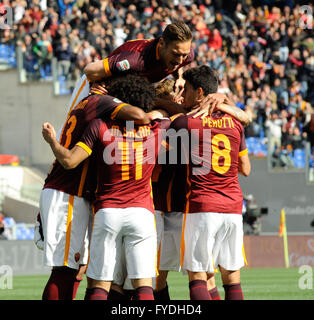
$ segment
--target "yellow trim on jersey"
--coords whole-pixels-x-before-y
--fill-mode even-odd
[[[74,197],[73,195],[69,195],[69,200],[67,217],[66,236],[65,247],[64,262],[64,266],[68,266],[68,259],[70,246],[71,232],[72,221],[73,213],[73,209]]]
[[[112,74],[110,70],[108,58],[105,58],[103,61],[104,68],[106,76],[106,77],[110,77]]]
[[[125,103],[121,103],[123,104],[118,105],[112,113],[111,116],[111,120],[114,120],[116,118],[117,114],[121,109],[123,107],[129,104]]]
[[[141,41],[151,41],[155,39],[133,39],[131,40],[126,41],[128,42]]]
[[[239,152],[239,157],[241,157],[247,154],[248,154],[248,149],[245,149]]]
[[[170,117],[171,123],[173,121],[180,116],[184,114],[183,113],[180,113],[176,114]]]
[[[95,90],[94,93],[101,95],[105,95],[99,91]]]
[[[83,189],[85,182],[88,168],[89,164],[89,159],[86,159],[84,163],[83,169],[82,171],[79,187],[77,196],[78,195],[80,198],[82,195]]]
[[[92,151],[87,145],[82,142],[79,142],[75,144],[85,150],[88,154],[89,155],[91,155]]]

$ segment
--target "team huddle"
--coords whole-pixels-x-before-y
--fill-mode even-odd
[[[167,25],[161,38],[156,39],[127,41],[103,60],[91,63],[84,70],[85,74],[74,91],[69,105],[67,119],[58,135],[49,123],[44,123],[42,134],[56,157],[41,193],[39,220],[42,231],[35,241],[43,240],[44,264],[53,268],[43,294],[43,300],[73,300],[85,272],[87,279],[86,300],[170,300],[166,276],[170,270],[187,272],[191,300],[205,300],[220,299],[214,280],[215,269],[220,268],[226,299],[243,299],[240,281],[240,269],[244,264],[242,214],[242,195],[237,174],[250,175],[250,164],[245,143],[243,126],[251,120],[247,114],[234,106],[225,96],[218,94],[218,79],[214,70],[207,66],[182,69],[193,60],[192,33],[182,21]],[[163,79],[171,75],[177,80]]]

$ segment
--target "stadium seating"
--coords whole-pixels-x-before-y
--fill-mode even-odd
[[[267,156],[268,153],[267,146],[264,142],[263,144],[263,138],[261,137],[250,137],[246,138],[246,143],[248,151],[248,152],[250,155],[261,156]]]
[[[0,64],[2,69],[15,68],[16,68],[16,58],[15,49],[14,45],[12,45],[0,44]]]
[[[13,236],[11,239],[12,240],[32,240],[34,237],[34,227],[32,226],[27,225],[24,223],[16,223],[13,217],[6,217],[3,219],[5,226],[5,228],[9,228],[13,231],[14,227],[15,228],[15,232],[12,232]]]
[[[303,149],[297,149],[295,150],[294,151],[293,158],[294,166],[297,168],[305,168],[306,157],[305,150]]]
[[[26,227],[24,223],[17,223],[16,226],[16,240],[32,240],[34,236],[34,228],[32,228]]]

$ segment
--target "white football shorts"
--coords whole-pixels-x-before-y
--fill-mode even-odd
[[[157,244],[154,216],[150,211],[144,208],[106,208],[98,210],[95,215],[90,245],[90,258],[86,274],[90,278],[97,280],[108,281],[112,281],[121,286],[125,280],[124,271],[126,269],[128,278],[133,279],[151,278],[156,276]]]
[[[178,271],[181,271],[180,260],[180,255],[181,239],[182,229],[183,213],[179,212],[173,212],[169,213],[164,213],[164,230],[162,239],[161,244],[161,248],[160,259],[159,270]]]
[[[183,269],[195,272],[203,272],[214,273],[214,270],[220,265],[225,269],[230,271],[237,270],[244,266],[243,245],[243,231],[242,214],[203,212],[202,213],[184,214],[183,227],[183,234],[181,246],[181,263]]]
[[[89,202],[83,198],[75,196],[50,188],[41,190],[40,201],[40,213],[42,224],[44,239],[44,264],[47,266],[66,266],[77,270],[81,264],[87,264],[88,258],[89,235],[91,230],[92,214],[91,208]]]
[[[163,211],[155,210],[155,220],[157,236],[157,270],[159,265],[160,259],[161,241],[164,229],[164,215]],[[128,277],[125,276],[127,275],[127,271],[123,272],[121,269],[121,275],[119,271],[119,275],[117,278],[120,280],[116,280],[120,283],[123,283],[122,279],[124,278],[122,277],[126,277],[123,286],[123,289],[128,290],[132,290],[134,289],[131,281]],[[154,278],[152,282],[152,286],[154,290],[156,287],[156,278]]]

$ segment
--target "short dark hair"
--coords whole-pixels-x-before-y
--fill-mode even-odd
[[[191,68],[187,70],[183,73],[183,78],[187,81],[192,85],[194,89],[202,88],[204,92],[204,96],[205,95],[212,93],[216,93],[218,89],[218,77],[216,71],[209,67],[209,66],[204,65],[197,67]]]
[[[140,108],[147,112],[151,111],[153,106],[153,102],[156,97],[155,88],[146,78],[135,73],[129,73],[124,75],[113,77],[110,81],[106,82],[106,87],[108,91],[108,94],[121,100],[124,102]]]
[[[184,42],[190,40],[192,40],[192,33],[190,29],[184,22],[180,21],[175,22],[168,25],[167,26],[163,32],[162,37],[166,43],[167,45],[171,42],[176,41]]]

